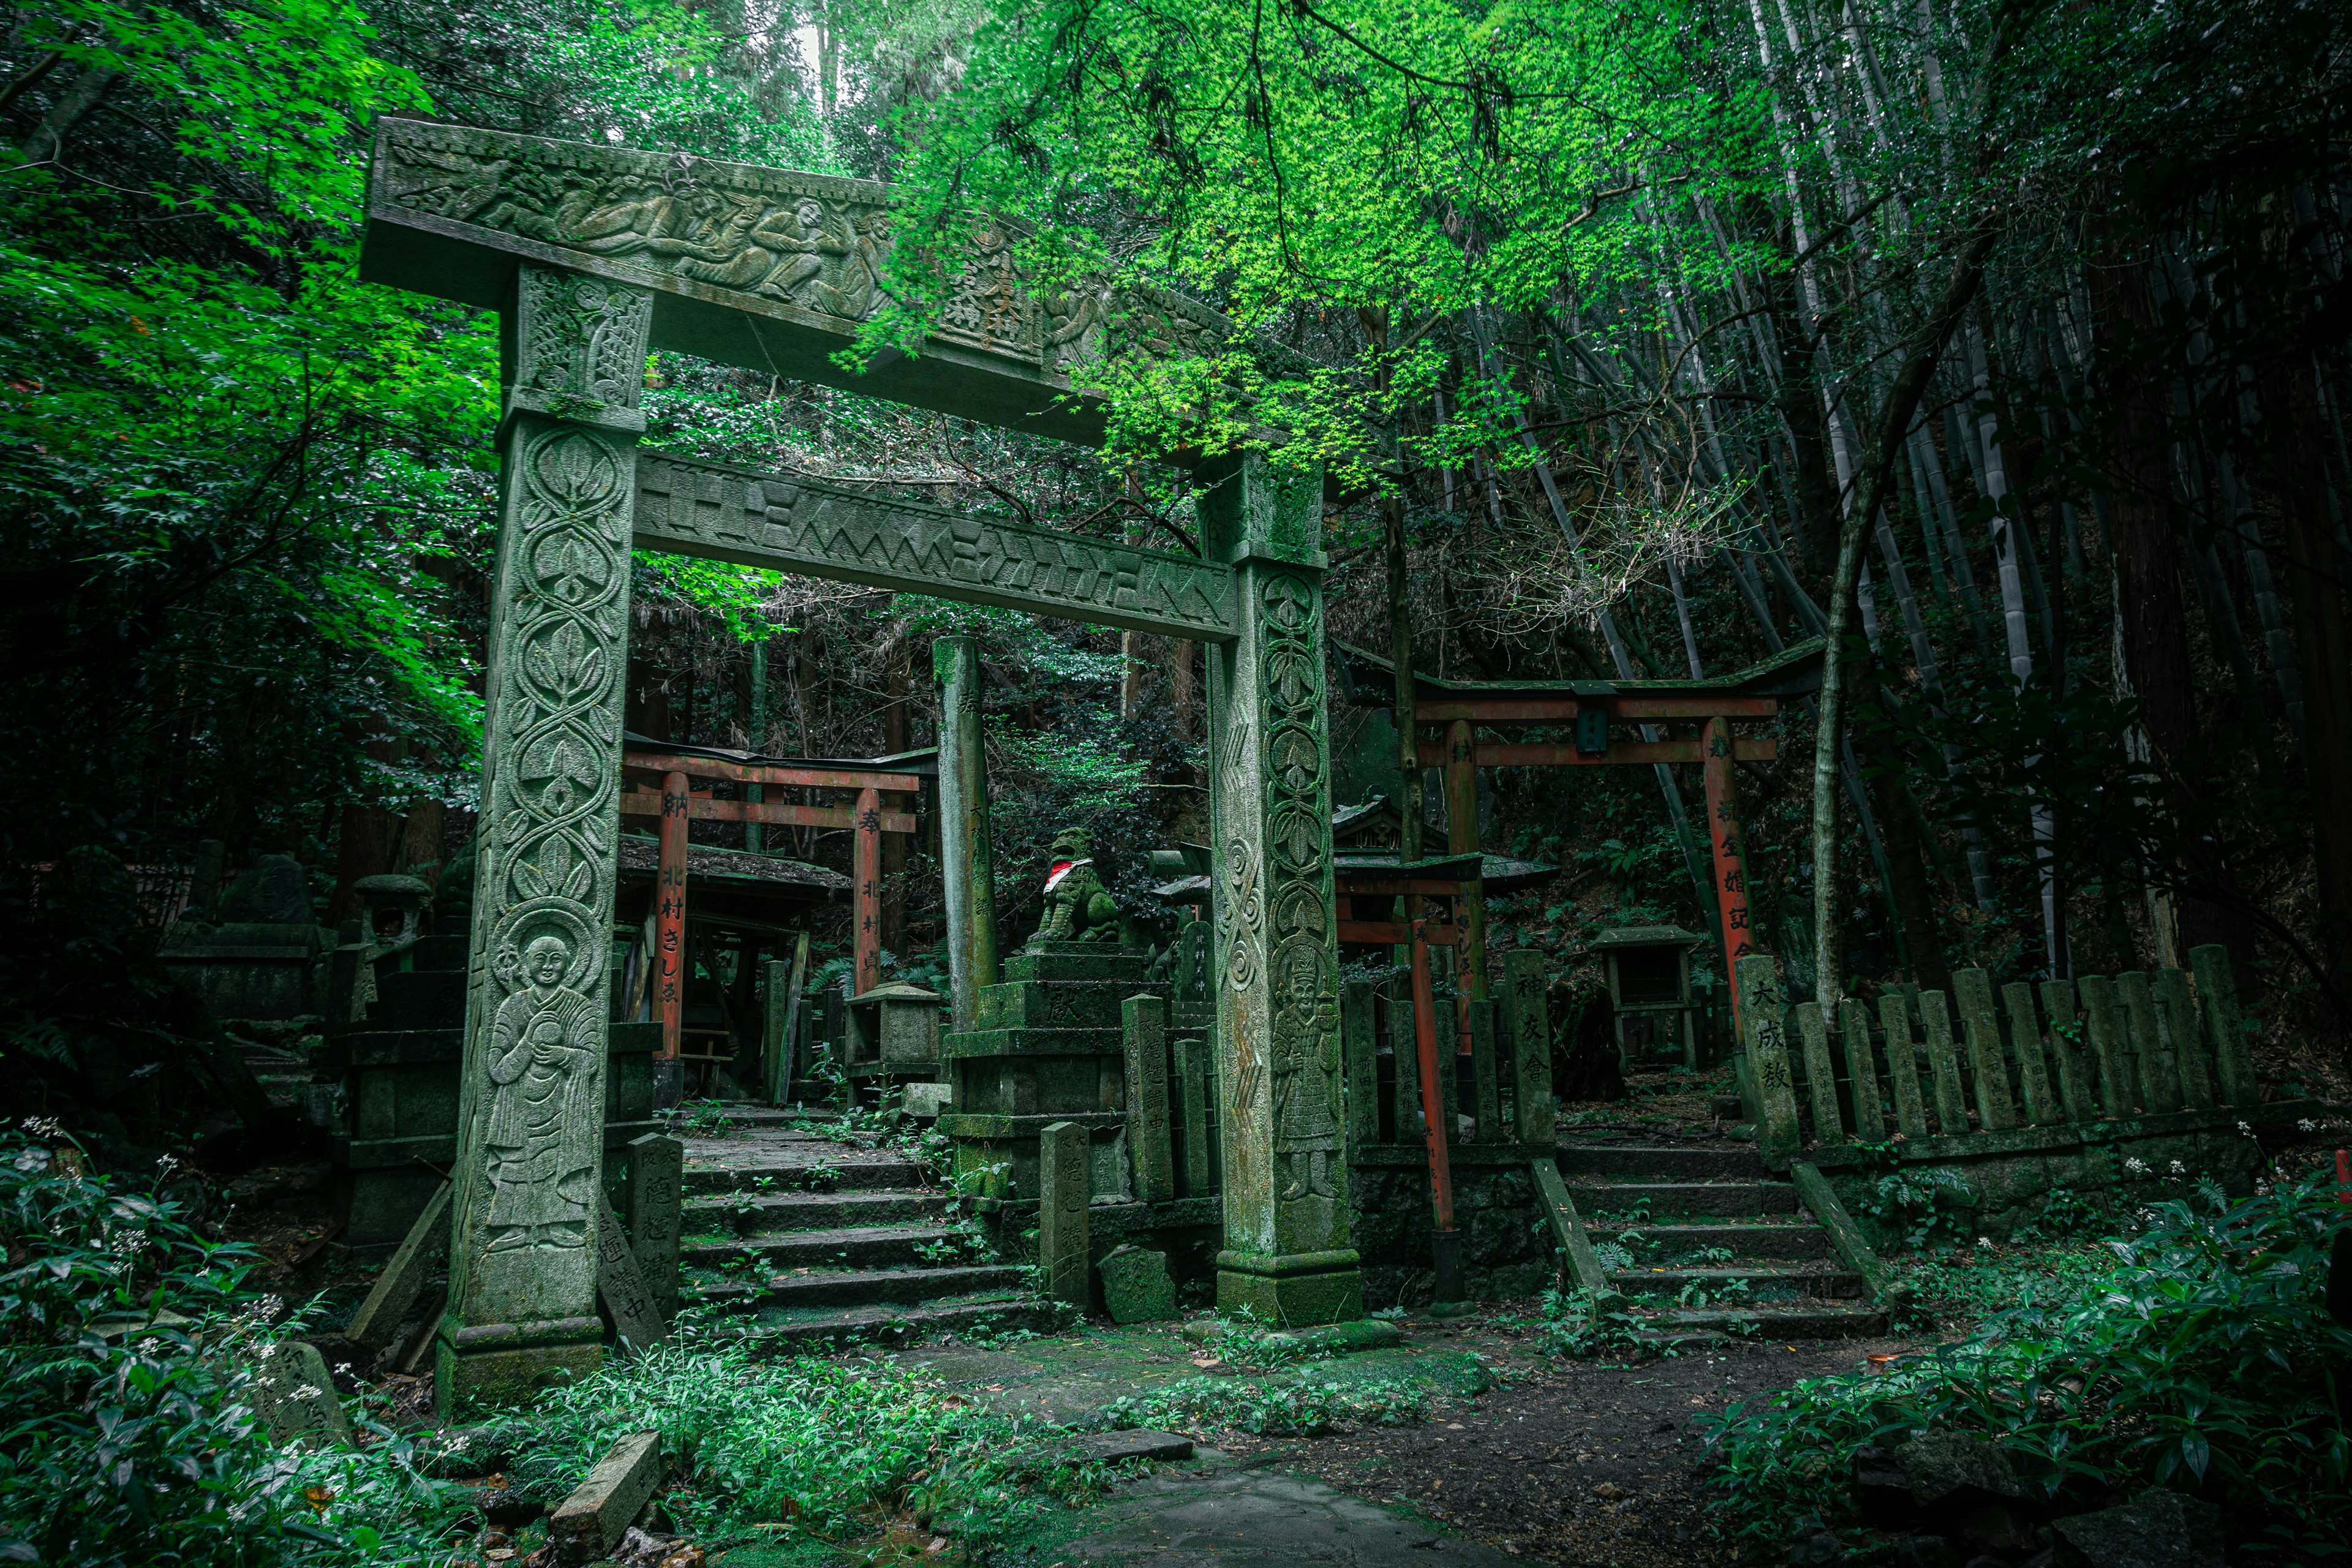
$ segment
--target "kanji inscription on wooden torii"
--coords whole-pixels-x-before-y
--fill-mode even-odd
[[[593,1215],[603,1185],[602,1141],[577,1125],[603,1105],[632,544],[1167,635],[1204,644],[1211,710],[1210,809],[1217,858],[1215,996],[1223,1246],[1215,1255],[1220,1305],[1288,1325],[1361,1315],[1346,1166],[1337,1157],[1338,968],[1333,898],[1319,477],[1250,452],[1202,460],[1199,560],[940,510],[640,447],[645,355],[664,348],[1059,438],[1099,442],[1103,412],[1070,374],[1102,358],[1201,353],[1243,341],[1229,320],[1153,288],[1029,291],[1003,233],[977,226],[954,294],[918,355],[881,354],[854,374],[835,357],[883,304],[891,192],[877,184],[387,117],[377,130],[362,277],[501,312],[501,515],[492,592],[468,1004],[447,1307],[436,1335],[436,1389],[444,1412],[520,1401],[601,1359]],[[1261,364],[1288,374],[1297,356],[1249,339]]]
[[[636,457],[635,542],[642,547],[995,605],[1213,643],[1233,638],[1232,572],[1221,565],[1111,542],[853,493],[808,480],[765,475],[667,453],[643,451]]]

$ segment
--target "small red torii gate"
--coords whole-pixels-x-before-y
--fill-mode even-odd
[[[1732,722],[1777,717],[1780,700],[1818,690],[1822,643],[1816,637],[1720,681],[1664,680],[1478,682],[1413,677],[1417,753],[1423,765],[1444,769],[1449,853],[1482,853],[1477,820],[1475,775],[1477,767],[1702,763],[1717,909],[1723,938],[1735,1038],[1739,1037],[1736,961],[1754,952],[1743,835],[1738,819],[1734,762],[1775,760],[1774,739],[1734,737]],[[1394,709],[1395,678],[1391,662],[1345,644],[1334,644],[1345,666],[1351,704]],[[1475,996],[1486,997],[1486,912],[1481,887],[1466,886],[1459,917],[1462,958]],[[1695,738],[1619,741],[1610,731],[1617,722],[1697,722],[1702,728]],[[1480,727],[1574,727],[1572,742],[1509,742],[1475,738]]]
[[[918,821],[902,798],[885,809],[883,796],[916,796],[923,787],[923,774],[882,766],[898,759],[878,759],[876,763],[740,761],[687,751],[640,746],[633,737],[624,751],[622,775],[640,787],[624,790],[619,804],[621,816],[659,818],[654,999],[663,1031],[662,1058],[675,1059],[682,1051],[688,828],[691,819],[853,830],[856,835],[853,859],[853,952],[856,991],[860,994],[880,984],[880,836],[886,832],[914,834]],[[814,805],[754,799],[716,799],[708,784],[716,783],[855,792],[855,805]],[[658,780],[657,792],[642,786]]]

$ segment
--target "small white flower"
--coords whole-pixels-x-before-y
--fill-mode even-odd
[[[2182,1162],[2175,1160],[2169,1163],[2170,1173],[2174,1175],[2178,1176],[2186,1174],[2186,1167]]]
[[[1976,1245],[1979,1250],[1991,1250],[1994,1245],[1989,1236],[1980,1236],[1977,1240]]]
[[[278,1348],[275,1342],[268,1342],[261,1345],[258,1350],[258,1356],[265,1361],[269,1359],[275,1355]]]
[[[55,1118],[27,1117],[20,1124],[23,1130],[34,1137],[44,1138],[55,1137],[61,1130],[61,1123]]]
[[[2316,1125],[2312,1120],[2306,1118],[2299,1121],[2297,1124],[2299,1130],[2305,1132],[2315,1131]]]
[[[160,1348],[161,1342],[159,1339],[153,1336],[146,1336],[140,1341],[137,1349],[141,1355],[152,1355]]]
[[[179,1163],[175,1157],[166,1153],[159,1156],[156,1163],[160,1173],[167,1174],[177,1167]]]
[[[291,1396],[296,1402],[314,1399],[320,1396],[322,1391],[314,1385],[304,1384],[293,1390]]]
[[[2126,1171],[2135,1175],[2146,1173],[2148,1168],[2145,1163],[2136,1156],[2128,1156],[2124,1163]]]
[[[2240,1120],[2236,1124],[2236,1128],[2241,1134],[2251,1137],[2255,1135],[2249,1122]]]

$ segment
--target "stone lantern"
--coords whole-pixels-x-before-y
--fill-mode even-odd
[[[1706,939],[1671,926],[1650,926],[1604,931],[1591,947],[1603,957],[1622,1070],[1629,1070],[1635,1063],[1670,1052],[1680,1055],[1684,1065],[1695,1070],[1700,1066],[1696,1005],[1693,994],[1690,953]]]
[[[940,1010],[943,999],[936,993],[907,982],[890,982],[850,998],[845,1069],[852,1082],[877,1079],[887,1083],[936,1080],[940,1075]]]

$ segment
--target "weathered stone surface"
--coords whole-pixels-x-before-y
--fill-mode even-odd
[[[992,848],[982,715],[982,672],[977,638],[950,636],[933,643],[933,668],[940,697],[939,774],[941,870],[950,954],[952,1032],[976,1029],[980,995],[999,980]]]
[[[640,1271],[622,1225],[608,1202],[600,1204],[597,1290],[617,1336],[632,1349],[643,1349],[659,1341],[667,1332],[666,1322]]]
[[[1513,1045],[1517,1131],[1521,1142],[1549,1144],[1556,1135],[1556,1109],[1552,1089],[1550,1034],[1543,954],[1519,948],[1503,955],[1504,984],[1499,998]]]
[[[1126,1323],[1167,1321],[1177,1315],[1174,1286],[1164,1253],[1123,1244],[1108,1254],[1097,1266],[1106,1313],[1114,1322]]]
[[[1165,1462],[1181,1461],[1192,1458],[1195,1447],[1191,1439],[1178,1435],[1141,1428],[1087,1435],[1079,1439],[1079,1450],[1087,1458],[1106,1463],[1119,1463],[1140,1459]]]
[[[1229,1310],[1248,1306],[1278,1325],[1332,1321],[1361,1315],[1341,1126],[1342,1096],[1321,574],[1319,483],[1250,453],[1211,473],[1200,511],[1206,555],[1234,565],[1237,640],[1209,648],[1210,695],[1220,722],[1212,747],[1216,935],[1217,1029],[1225,1246],[1218,1259],[1219,1303]]]
[[[1093,1515],[1094,1531],[1056,1548],[1054,1555],[1075,1567],[1157,1563],[1182,1568],[1510,1568],[1523,1561],[1474,1541],[1442,1534],[1414,1519],[1388,1511],[1318,1482],[1266,1469],[1240,1469],[1202,1478],[1177,1473],[1149,1479],[1125,1489]]]
[[[2084,1032],[2096,1070],[2098,1100],[2105,1114],[2113,1119],[2128,1116],[2140,1104],[2137,1079],[2126,1036],[2120,1005],[2110,976],[2084,976],[2076,984],[2084,1011]]]
[[[347,1444],[353,1439],[353,1428],[337,1395],[321,1352],[306,1341],[289,1339],[263,1346],[250,1391],[255,1411],[272,1437],[281,1442],[314,1439]]]
[[[1894,1457],[1916,1500],[1925,1509],[1950,1508],[1984,1500],[2021,1500],[2028,1496],[2004,1451],[1988,1440],[1960,1433],[1932,1429],[1896,1448]]]
[[[1887,1131],[1874,1045],[1870,1035],[1867,1009],[1857,1000],[1849,997],[1841,1004],[1839,1015],[1841,1041],[1847,1066],[1853,1109],[1853,1132],[1858,1140],[1867,1142],[1884,1142]]]
[[[948,1083],[915,1081],[904,1085],[902,1106],[907,1115],[920,1120],[933,1120],[952,1109],[953,1086]]]
[[[1907,1002],[1904,994],[1890,990],[1879,998],[1879,1014],[1885,1033],[1886,1068],[1893,1092],[1898,1126],[1906,1138],[1917,1139],[1930,1134],[1917,1068]]]
[[[513,1389],[518,1362],[541,1359],[549,1372],[593,1358],[566,1335],[595,1321],[597,1195],[602,1183],[611,913],[615,874],[622,681],[625,668],[635,430],[652,299],[646,290],[522,266],[517,282],[498,560],[494,576],[466,1056],[451,1267],[450,1315],[436,1363],[436,1394],[445,1413]],[[475,1357],[493,1355],[499,1370],[475,1376]]]
[[[1979,1125],[1988,1131],[2017,1126],[2015,1105],[2008,1077],[2005,1053],[1989,974],[1979,967],[1967,967],[1953,972],[1954,998],[1964,1033]]]
[[[2000,994],[2010,1022],[2010,1036],[2019,1067],[2021,1096],[2025,1120],[2034,1125],[2052,1125],[2063,1121],[2062,1110],[2054,1095],[2045,1059],[2042,1029],[2032,984],[2017,980],[2004,985]]]
[[[1959,1136],[1969,1132],[1967,1100],[1947,998],[1940,991],[1923,991],[1918,997],[1922,1028],[1928,1052],[1938,1129],[1945,1136]]]
[[[1066,1121],[1048,1124],[1040,1132],[1038,1265],[1045,1277],[1045,1294],[1083,1310],[1089,1305],[1087,1211],[1090,1196],[1087,1129]]]
[[[1758,1150],[1769,1165],[1780,1166],[1801,1150],[1802,1137],[1790,1062],[1784,1016],[1788,1012],[1776,963],[1769,955],[1753,954],[1738,961],[1738,990],[1742,1001],[1743,1047],[1747,1059],[1746,1079],[1756,1100]]]
[[[1128,1143],[1133,1164],[1135,1195],[1144,1202],[1167,1202],[1176,1197],[1167,1040],[1167,1004],[1160,995],[1143,994],[1128,998],[1122,1007]]]
[[[646,1134],[629,1143],[628,1225],[629,1246],[656,1312],[664,1322],[675,1314],[678,1298],[684,1152],[682,1142],[668,1134]]]
[[[2206,944],[2191,950],[2189,956],[2200,1010],[2210,1045],[2212,1062],[2222,1104],[2248,1107],[2260,1102],[2260,1086],[2255,1077],[2227,949],[2220,944]]]
[[[2055,1568],[2219,1568],[2225,1561],[2222,1515],[2204,1500],[2154,1488],[2125,1503],[2097,1511],[2054,1521]]]
[[[573,1491],[560,1505],[550,1521],[549,1533],[560,1562],[568,1565],[586,1564],[614,1549],[659,1486],[663,1471],[659,1433],[648,1429],[622,1437]]]
[[[446,1257],[450,1236],[452,1185],[445,1180],[380,1274],[344,1331],[346,1339],[373,1351],[389,1341],[418,1298],[435,1263]]]
[[[290,855],[264,855],[231,881],[212,914],[220,923],[316,924],[304,867]]]

